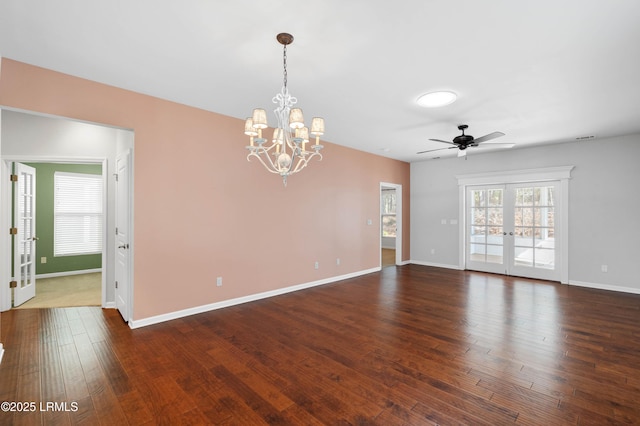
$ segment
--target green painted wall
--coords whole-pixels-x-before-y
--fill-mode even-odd
[[[39,239],[36,246],[36,275],[43,274],[102,268],[102,258],[100,254],[54,257],[54,172],[59,171],[77,173],[102,174],[102,166],[93,164],[72,164],[24,163],[36,169],[36,234]],[[47,263],[41,263],[42,256],[47,258]]]

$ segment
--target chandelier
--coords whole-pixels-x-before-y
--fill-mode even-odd
[[[294,107],[298,99],[290,95],[287,86],[287,46],[293,42],[293,35],[286,33],[281,33],[276,36],[279,43],[283,45],[283,56],[284,82],[280,93],[273,97],[272,102],[278,105],[274,112],[277,119],[277,126],[270,141],[264,137],[263,132],[268,126],[267,122],[266,111],[260,108],[254,109],[252,116],[246,119],[244,133],[249,136],[250,144],[246,147],[249,152],[247,156],[248,162],[253,157],[257,158],[269,172],[282,175],[284,185],[287,185],[287,177],[299,172],[306,167],[309,161],[314,157],[323,158],[319,151],[324,147],[319,144],[319,137],[324,134],[324,119],[317,116],[313,118],[310,129],[305,126],[302,110]],[[315,143],[311,144],[308,135],[315,136]]]

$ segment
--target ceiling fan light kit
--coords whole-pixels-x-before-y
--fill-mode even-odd
[[[467,148],[473,148],[481,146],[485,147],[488,146],[504,148],[511,148],[515,145],[511,143],[493,143],[484,145],[480,145],[481,143],[489,141],[505,135],[503,132],[497,131],[475,139],[472,135],[465,134],[465,130],[469,127],[465,124],[458,125],[458,129],[463,133],[455,137],[451,142],[438,139],[429,139],[429,140],[450,145],[452,146],[445,148],[441,148],[423,151],[416,153],[420,154],[448,149],[458,149],[458,157],[466,156]]]

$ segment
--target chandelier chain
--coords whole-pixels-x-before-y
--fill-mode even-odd
[[[284,45],[283,52],[283,69],[284,69],[283,73],[284,77],[284,87],[287,88],[287,82],[288,78],[287,71],[287,47],[288,46]]]

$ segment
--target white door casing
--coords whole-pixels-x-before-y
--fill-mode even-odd
[[[35,221],[36,203],[36,172],[34,168],[20,163],[15,163],[15,174],[17,178],[14,194],[14,226],[18,232],[13,236],[14,268],[14,279],[17,283],[14,289],[14,306],[19,306],[35,296],[36,278],[36,225]]]
[[[115,278],[116,282],[115,295],[115,300],[116,306],[125,321],[129,322],[131,318],[130,305],[131,307],[131,293],[130,289],[131,281],[131,275],[130,271],[132,246],[131,231],[130,197],[131,189],[130,183],[131,159],[131,151],[129,150],[116,158],[116,189],[115,224],[116,228],[115,249]]]

